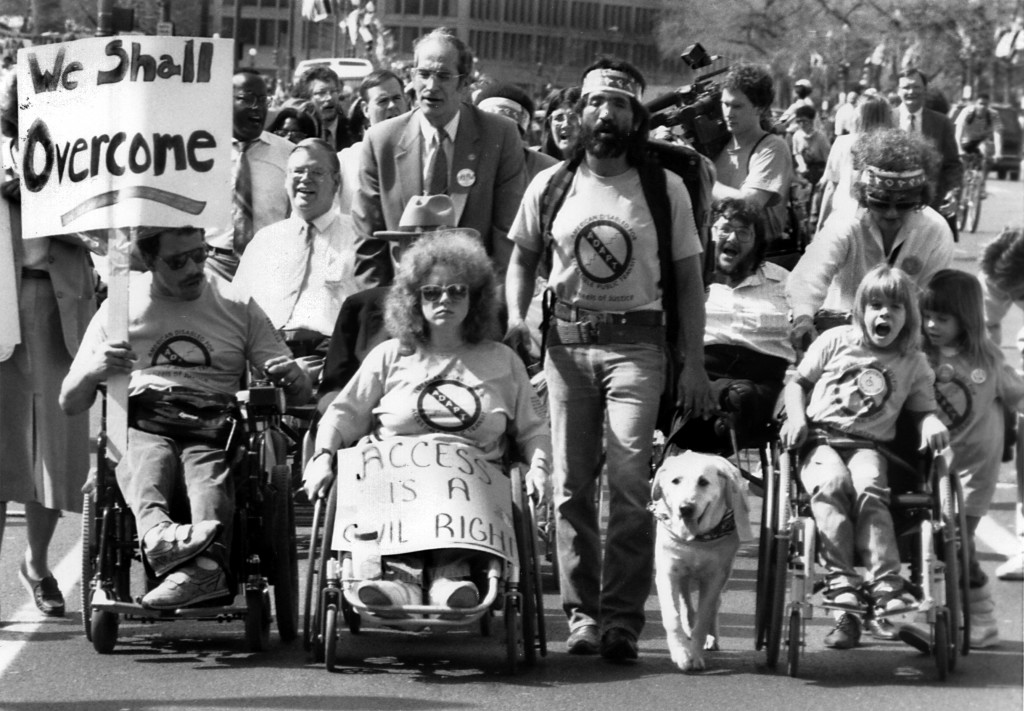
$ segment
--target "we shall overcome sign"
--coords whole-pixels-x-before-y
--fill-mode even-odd
[[[19,132],[24,238],[40,237],[91,229],[123,228],[146,225],[212,227],[231,223],[232,40],[204,38],[127,36],[88,39],[21,49],[18,54]]]
[[[381,441],[363,442],[354,447],[338,452],[338,506],[332,547],[336,550],[352,550],[356,532],[376,531],[381,555],[395,555],[431,549],[460,548],[482,551],[514,561],[516,551],[513,525],[510,478],[496,464],[480,458],[478,450],[463,442],[440,438],[397,437]]]

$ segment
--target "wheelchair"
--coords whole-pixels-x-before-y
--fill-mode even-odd
[[[339,549],[339,511],[353,506],[355,478],[347,477],[344,465],[338,464],[338,477],[328,494],[315,502],[306,570],[306,594],[304,602],[304,645],[315,663],[323,663],[329,672],[337,666],[342,625],[346,626],[354,642],[368,627],[387,628],[415,632],[440,631],[477,626],[484,637],[491,637],[493,620],[499,612],[504,629],[505,668],[510,675],[532,665],[547,653],[537,534],[532,503],[526,491],[524,472],[516,465],[508,469],[512,538],[506,550],[475,548],[466,551],[486,554],[486,566],[479,559],[473,567],[472,579],[481,591],[480,603],[469,609],[426,604],[395,606],[374,606],[362,602],[355,592],[360,581],[354,568],[350,551]],[[415,441],[423,438],[397,438]],[[401,520],[408,522],[408,513]]]
[[[904,584],[918,602],[898,617],[913,616],[928,623],[927,638],[908,625],[899,624],[899,639],[934,657],[939,679],[944,681],[955,668],[959,657],[969,653],[969,627],[967,581],[969,553],[964,536],[967,529],[963,492],[957,472],[951,470],[943,452],[915,458],[916,452],[894,452],[881,448],[889,464],[890,502],[902,562],[909,565],[909,580]],[[806,443],[800,452],[782,450],[777,439],[769,443],[763,476],[764,492],[758,564],[755,622],[755,649],[765,651],[767,667],[775,669],[784,645],[787,673],[796,678],[805,641],[805,622],[812,617],[814,608],[835,609],[813,597],[827,585],[818,566],[816,524],[810,509],[810,495],[800,483],[798,459],[812,445],[826,443],[838,449],[857,446],[853,440],[831,436]],[[916,441],[901,417],[895,443]]]
[[[278,631],[282,641],[289,642],[298,635],[298,564],[291,480],[292,474],[286,453],[290,445],[279,426],[284,409],[284,392],[267,382],[255,382],[239,394],[234,427],[228,447],[236,498],[228,582],[231,598],[172,610],[156,610],[141,606],[141,595],[133,594],[133,582],[138,583],[131,567],[144,561],[133,513],[127,506],[115,478],[115,463],[109,459],[106,437],[106,398],[102,403],[101,430],[97,439],[97,462],[84,501],[82,519],[82,621],[86,637],[98,653],[110,654],[116,646],[121,619],[148,622],[178,620],[244,621],[245,638],[251,652],[269,648],[272,591]],[[146,591],[157,584],[145,564]]]

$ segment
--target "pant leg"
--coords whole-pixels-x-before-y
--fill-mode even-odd
[[[649,595],[653,573],[654,533],[653,518],[649,512],[652,445],[660,398],[665,382],[665,356],[662,348],[654,346],[614,346],[602,347],[603,363],[601,377],[606,399],[608,430],[606,439],[609,492],[609,513],[602,579],[601,609],[602,628],[624,628],[639,636],[645,621],[644,606]]]
[[[129,427],[126,453],[115,469],[117,480],[126,502],[135,515],[140,541],[149,529],[158,524],[172,522],[170,507],[182,482],[180,450],[173,440],[162,436],[148,433]]]
[[[223,449],[209,445],[192,443],[182,449],[183,475],[189,503],[192,521],[215,520],[222,523],[222,527],[206,554],[217,561],[226,571],[229,567],[235,498],[233,485],[228,458]]]
[[[548,350],[545,366],[552,434],[553,476],[553,494],[562,605],[572,630],[587,624],[598,624],[600,620],[599,602],[601,571],[599,519],[595,503],[596,486],[600,473],[604,416],[603,399],[590,364],[590,348],[586,346],[554,346]]]
[[[891,498],[887,475],[887,461],[879,451],[872,449],[858,449],[850,451],[847,462],[856,496],[854,507],[855,545],[858,556],[867,571],[872,585],[887,579],[895,583],[900,576],[901,566],[893,521],[889,506]]]
[[[801,469],[800,477],[811,498],[811,508],[818,529],[819,553],[829,572],[829,585],[833,588],[846,586],[859,587],[862,579],[855,569],[854,546],[854,514],[855,494],[849,470],[840,454],[827,445],[818,445],[809,452]]]

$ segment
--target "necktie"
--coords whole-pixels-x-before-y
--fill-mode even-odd
[[[233,184],[234,182],[232,215],[233,221],[233,238],[232,243],[235,254],[240,256],[253,236],[253,205],[251,168],[247,151],[256,141],[243,143],[239,147],[240,153],[234,168]]]
[[[436,131],[436,146],[430,160],[428,171],[428,181],[426,194],[431,195],[448,194],[448,160],[444,148],[448,135],[442,127]]]
[[[916,133],[916,115],[912,113],[909,116],[909,132],[912,134]]]

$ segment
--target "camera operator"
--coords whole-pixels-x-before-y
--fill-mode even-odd
[[[789,192],[793,174],[792,160],[785,140],[767,130],[769,111],[774,99],[774,86],[770,75],[762,68],[752,65],[740,65],[730,70],[721,84],[722,92],[721,103],[726,124],[732,135],[722,150],[714,157],[717,179],[713,189],[714,199],[741,198],[756,209],[764,209],[769,243],[781,237],[785,233]]]

